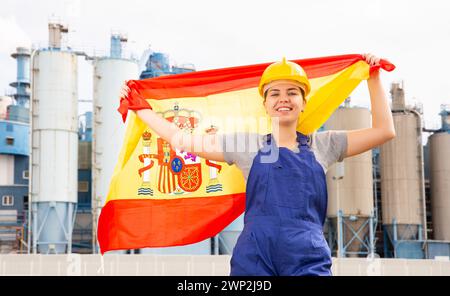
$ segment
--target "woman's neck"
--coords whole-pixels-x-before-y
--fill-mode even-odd
[[[296,126],[294,125],[288,125],[290,126],[283,125],[279,125],[277,126],[273,126],[272,129],[272,134],[279,148],[280,147],[286,147],[291,149],[297,147],[298,143],[297,144],[297,139]]]

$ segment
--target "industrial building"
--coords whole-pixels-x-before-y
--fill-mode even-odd
[[[27,244],[26,240],[28,236],[29,226],[29,201],[28,196],[30,175],[29,174],[29,157],[30,153],[29,140],[29,133],[30,129],[29,122],[30,86],[30,53],[29,49],[23,48],[17,48],[17,51],[11,55],[17,61],[17,71],[16,80],[9,85],[14,88],[13,93],[0,97],[0,195],[1,199],[0,210],[0,253],[8,253],[12,252],[21,253],[27,252]]]
[[[110,53],[104,56],[92,56],[62,45],[61,38],[69,29],[58,23],[49,23],[49,47],[30,49],[20,47],[11,55],[17,62],[17,79],[10,84],[16,91],[0,96],[0,254],[98,254],[98,247],[96,237],[97,220],[108,193],[109,183],[124,139],[125,125],[115,115],[117,105],[115,101],[125,80],[148,78],[195,71],[194,65],[170,66],[167,55],[160,52],[149,52],[144,70],[140,71],[136,60],[124,55],[123,48],[128,40],[123,34],[111,34]],[[382,258],[423,259],[450,258],[450,106],[441,106],[442,128],[434,130],[426,129],[421,108],[406,106],[403,84],[393,83],[390,90],[396,138],[376,149],[347,159],[332,166],[327,172],[328,210],[324,232],[336,261],[347,258],[356,260],[377,254]],[[219,257],[228,258],[243,227],[242,215],[215,237],[196,244],[178,247],[115,251],[115,255],[140,254],[146,258],[176,254],[186,256],[205,255],[220,261]],[[370,109],[351,105],[350,97],[329,119],[320,130],[347,130],[371,127]],[[81,55],[93,65],[93,77],[92,110],[80,115],[78,111],[78,68],[77,59]],[[422,144],[425,135],[429,135],[426,146]]]

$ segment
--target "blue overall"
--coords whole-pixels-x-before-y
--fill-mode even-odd
[[[307,136],[297,132],[297,140],[300,152],[295,152],[285,147],[277,147],[270,134],[265,136],[264,146],[255,157],[248,177],[246,191],[246,209],[244,217],[244,228],[234,248],[231,260],[231,275],[331,275],[331,253],[322,231],[326,216],[327,206],[327,198],[326,177],[323,169],[316,159],[307,142]],[[261,158],[269,154],[271,149],[278,149],[279,155],[277,161],[270,163],[261,163]]]

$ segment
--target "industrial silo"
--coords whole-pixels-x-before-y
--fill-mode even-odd
[[[95,214],[93,218],[93,230],[94,250],[96,250],[96,236],[97,223],[101,207],[105,203],[114,169],[124,140],[125,130],[125,125],[122,121],[121,117],[117,110],[119,103],[120,91],[126,80],[137,79],[138,75],[138,67],[136,62],[129,59],[122,58],[122,48],[121,44],[127,40],[119,35],[113,34],[111,38],[111,53],[109,57],[95,58],[94,64],[93,123],[92,158],[93,165],[92,168],[92,206]]]
[[[29,174],[28,168],[29,164],[29,107],[30,91],[30,65],[29,61],[30,57],[30,52],[28,48],[18,47],[11,57],[16,59],[17,71],[16,80],[9,85],[16,90],[9,95],[0,97],[0,196],[1,200],[0,209],[0,253],[23,253],[29,238],[29,226],[27,214],[29,213],[28,202],[28,194],[29,188],[28,184]]]
[[[16,89],[16,93],[13,95],[15,100],[16,104],[12,104],[8,106],[8,118],[13,121],[28,123],[29,121],[29,109],[30,87],[30,49],[22,47],[18,47],[15,52],[11,56],[16,59],[17,63],[17,78],[15,82],[10,83],[10,86]]]
[[[392,112],[396,135],[394,139],[380,146],[380,169],[382,204],[382,218],[385,234],[385,246],[390,242],[394,249],[393,256],[408,257],[414,252],[412,243],[408,248],[404,243],[405,249],[397,251],[397,241],[404,241],[419,240],[425,236],[425,201],[423,175],[423,161],[421,116],[418,112],[405,106],[404,91],[400,84],[394,83],[391,88],[392,100]]]
[[[31,105],[32,127],[31,139],[32,143],[31,170],[31,186],[30,190],[33,214],[32,220],[33,238],[33,252],[48,253],[60,253],[71,252],[72,231],[77,199],[78,124],[77,69],[77,56],[70,51],[62,50],[60,40],[51,39],[68,30],[59,24],[49,24],[51,48],[37,50],[32,59],[32,101]]]
[[[450,106],[443,106],[441,113],[442,119],[442,128],[429,137],[430,145],[430,154],[431,192],[432,218],[434,229],[434,239],[442,241],[450,241]]]
[[[333,234],[336,239],[338,250],[337,251],[339,256],[350,256],[354,257],[359,255],[370,254],[373,250],[373,243],[374,239],[373,230],[373,215],[374,211],[373,188],[372,152],[367,150],[367,152],[351,157],[346,158],[342,163],[337,163],[328,168],[327,175],[328,207],[327,212],[328,222],[328,235]],[[370,111],[366,108],[354,107],[350,107],[347,100],[346,107],[337,109],[325,124],[325,130],[352,130],[356,129],[367,128],[371,126],[371,116]]]

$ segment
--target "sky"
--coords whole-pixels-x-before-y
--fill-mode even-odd
[[[96,0],[0,0],[0,96],[11,89],[7,86],[16,78],[16,63],[10,56],[17,46],[48,45],[48,31],[47,24],[50,19],[58,18],[70,27],[66,42],[73,47],[105,52],[109,51],[110,35],[112,31],[124,32],[128,37],[128,50],[138,57],[148,48],[166,53],[173,64],[193,63],[197,70],[209,69],[276,61],[284,56],[288,59],[300,59],[333,55],[369,52],[387,59],[396,65],[396,71],[382,73],[382,83],[389,98],[390,83],[403,81],[407,102],[411,104],[422,103],[426,128],[440,128],[440,104],[450,104],[450,57],[450,1],[444,0],[417,1],[413,0],[339,0],[289,1],[285,0],[235,1],[202,1]],[[82,100],[92,99],[92,66],[80,58],[79,69],[79,95]],[[352,94],[352,104],[367,107],[371,106],[367,86],[364,80]],[[87,102],[80,105],[80,112],[91,108]]]

